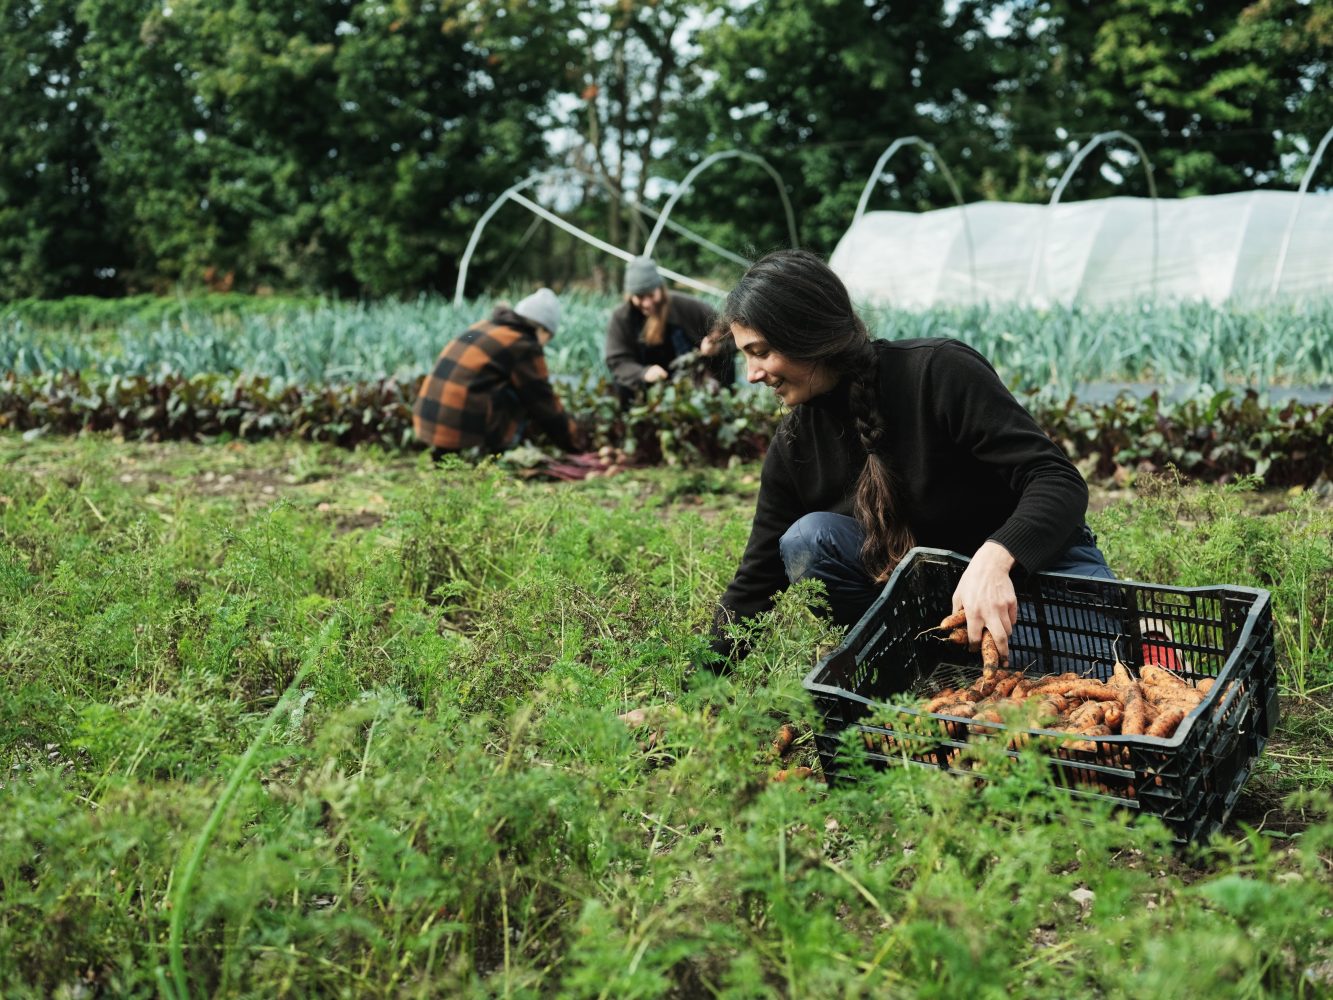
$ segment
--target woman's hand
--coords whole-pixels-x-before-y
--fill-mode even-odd
[[[1017,597],[1009,574],[1014,562],[1012,555],[999,542],[987,541],[977,551],[962,576],[952,598],[953,610],[962,609],[966,612],[969,647],[975,649],[979,645],[983,628],[989,630],[996,643],[1002,664],[1008,660],[1008,638],[1017,619]]]
[[[725,340],[731,336],[728,330],[713,330],[704,335],[697,348],[700,355],[708,357],[717,356],[723,352]]]
[[[654,364],[646,368],[643,373],[643,381],[647,384],[654,384],[668,378],[668,372],[662,366]]]

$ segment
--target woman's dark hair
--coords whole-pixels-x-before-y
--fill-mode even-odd
[[[820,257],[806,250],[774,250],[750,266],[727,298],[718,323],[726,330],[735,324],[759,331],[773,350],[791,360],[819,364],[840,377],[849,377],[849,403],[854,425],[868,456],[855,488],[853,511],[866,536],[861,553],[863,564],[875,579],[884,580],[915,543],[909,529],[896,514],[894,477],[882,452],[887,430],[878,403],[878,377],[877,356],[864,323],[856,314],[845,285]]]

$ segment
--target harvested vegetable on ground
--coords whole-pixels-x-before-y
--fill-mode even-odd
[[[772,744],[773,754],[779,758],[785,755],[798,735],[796,729],[791,723],[784,723],[779,729],[777,735]]]

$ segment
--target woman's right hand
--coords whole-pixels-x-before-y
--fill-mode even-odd
[[[961,577],[952,597],[952,607],[956,610],[960,608],[966,612],[969,648],[979,648],[983,629],[988,630],[994,638],[1002,663],[1008,660],[1008,640],[1017,618],[1018,603],[1010,573],[1014,564],[1013,556],[999,543],[988,540],[975,553]]]
[[[654,384],[668,378],[668,372],[662,366],[654,364],[645,369],[643,375],[643,381],[647,384]]]

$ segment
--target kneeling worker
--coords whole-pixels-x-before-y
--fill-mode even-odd
[[[728,334],[714,328],[716,313],[712,307],[690,295],[669,292],[654,259],[642,255],[630,261],[625,272],[625,298],[609,318],[603,354],[622,403],[628,403],[642,395],[647,386],[673,378],[673,362],[694,352],[707,360],[704,369],[720,386],[731,388],[735,381],[735,349]]]
[[[444,347],[431,372],[423,381],[413,408],[413,430],[437,459],[448,453],[497,453],[518,444],[530,419],[564,451],[579,451],[580,431],[564,409],[551,384],[543,349],[558,329],[561,312],[559,298],[544,286],[512,307],[497,306],[488,320],[480,321]]]

